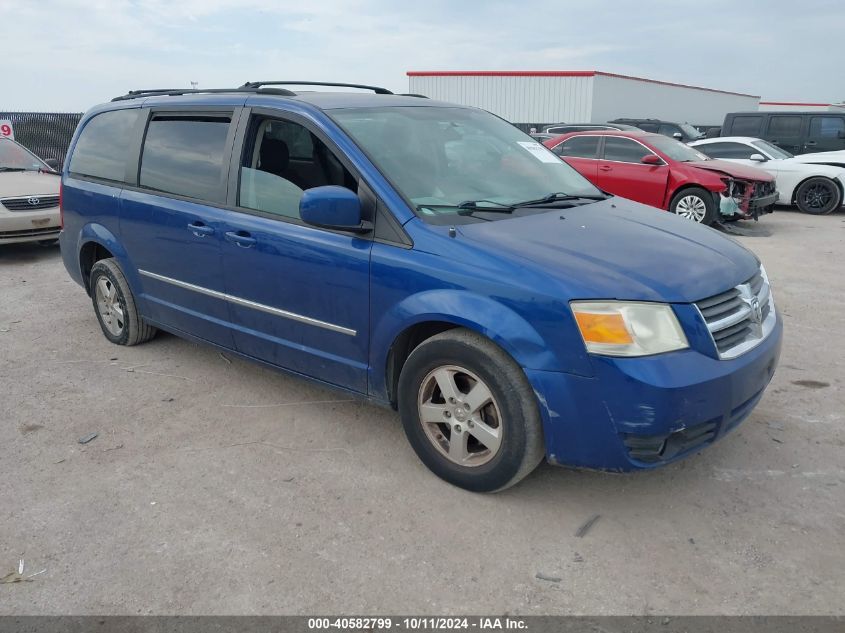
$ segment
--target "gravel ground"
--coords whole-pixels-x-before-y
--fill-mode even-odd
[[[406,442],[395,414],[165,334],[135,349],[112,346],[101,334],[87,296],[65,273],[56,247],[7,246],[0,253],[0,578],[25,561],[25,575],[47,570],[25,583],[0,585],[0,614],[309,614],[316,613],[709,614],[845,614],[845,397],[842,335],[835,330],[845,308],[845,276],[841,275],[845,214],[816,217],[781,211],[743,229],[739,238],[766,263],[787,330],[779,372],[753,415],[730,437],[690,459],[654,472],[624,475],[579,472],[543,465],[520,485],[497,495],[473,495],[440,482],[421,465]],[[575,533],[593,515],[601,515],[582,538]],[[76,440],[94,431],[100,435],[84,446]]]

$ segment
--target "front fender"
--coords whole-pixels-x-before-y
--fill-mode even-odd
[[[373,336],[370,355],[370,382],[372,395],[387,399],[386,370],[390,349],[400,334],[415,325],[426,322],[447,322],[479,332],[500,346],[522,367],[536,369],[555,369],[558,364],[553,350],[531,324],[510,308],[492,299],[466,290],[448,289],[436,289],[422,292],[408,296],[374,321],[372,330]]]

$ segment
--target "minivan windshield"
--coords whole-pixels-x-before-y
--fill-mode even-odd
[[[51,169],[36,156],[15,142],[9,139],[0,139],[0,171],[28,171],[49,170]]]
[[[528,213],[543,212],[554,206],[588,203],[605,197],[597,188],[542,145],[504,120],[482,110],[453,107],[410,106],[338,110],[329,112],[365,152],[381,171],[414,207],[420,218],[433,223],[478,221],[478,216],[490,221]]]

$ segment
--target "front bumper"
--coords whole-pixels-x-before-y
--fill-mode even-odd
[[[780,195],[776,190],[771,193],[757,198],[751,198],[748,204],[748,211],[754,218],[756,220],[758,216],[767,213],[772,213],[775,209],[775,204],[780,196]]]
[[[543,418],[548,461],[555,464],[604,470],[623,471],[652,468],[678,459],[718,440],[744,420],[758,403],[776,368],[782,342],[782,321],[778,315],[775,328],[765,340],[749,352],[733,360],[718,360],[693,349],[641,358],[594,357],[595,377],[587,378],[565,373],[525,370],[537,394]]]
[[[6,244],[44,240],[49,240],[58,238],[60,230],[60,215],[58,206],[35,211],[8,211],[0,205],[0,244]]]

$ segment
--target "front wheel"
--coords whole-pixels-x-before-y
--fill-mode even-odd
[[[842,201],[841,191],[833,180],[823,177],[812,177],[801,183],[796,191],[795,202],[800,211],[804,213],[820,215],[830,213],[839,207]]]
[[[544,452],[541,420],[535,395],[523,371],[506,352],[481,335],[465,329],[454,329],[432,337],[413,350],[402,369],[398,393],[399,409],[406,436],[422,462],[439,477],[459,487],[478,492],[489,492],[503,489],[513,485],[530,473],[542,459]]]
[[[712,193],[702,188],[696,187],[692,187],[679,192],[673,196],[669,206],[669,211],[679,216],[702,224],[709,225],[713,223],[716,219],[716,204]]]

